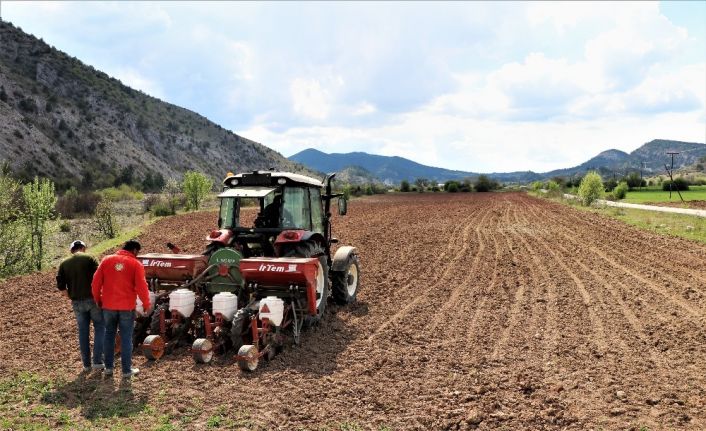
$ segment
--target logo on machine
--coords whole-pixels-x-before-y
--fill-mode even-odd
[[[142,262],[144,266],[153,267],[161,267],[168,268],[172,266],[172,262],[167,262],[158,260],[154,260],[144,259]]]
[[[286,267],[282,265],[266,264],[261,264],[259,268],[259,272],[296,272],[297,264],[290,264]]]

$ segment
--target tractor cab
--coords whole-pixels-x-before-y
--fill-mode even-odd
[[[220,196],[220,209],[218,223],[219,229],[212,232],[208,239],[211,243],[210,248],[215,249],[224,246],[234,247],[241,251],[245,257],[258,256],[280,256],[293,247],[295,242],[312,240],[320,244],[328,255],[331,242],[329,216],[330,200],[341,195],[331,193],[331,181],[335,175],[327,176],[324,182],[305,176],[288,172],[257,171],[235,175],[229,174],[223,182],[224,188]],[[246,226],[241,220],[241,210],[254,203],[257,207],[258,212],[253,224]],[[345,202],[338,208],[345,208]]]

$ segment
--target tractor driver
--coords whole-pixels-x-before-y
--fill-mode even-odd
[[[263,211],[258,217],[256,221],[256,226],[264,228],[271,228],[278,227],[279,223],[279,210],[282,205],[282,195],[278,193],[274,198],[272,202],[265,207]]]

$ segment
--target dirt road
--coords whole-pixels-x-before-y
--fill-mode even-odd
[[[198,411],[190,427],[200,427],[215,411],[229,411],[248,419],[244,426],[287,429],[356,426],[366,429],[581,429],[706,429],[706,247],[693,242],[644,232],[604,217],[520,194],[411,194],[374,197],[351,202],[349,216],[335,222],[336,237],[359,248],[363,277],[357,305],[341,308],[331,306],[322,327],[304,335],[302,346],[288,350],[251,375],[242,374],[229,359],[199,367],[183,352],[152,364],[136,359],[143,372],[132,384],[135,401],[175,418]],[[0,283],[0,377],[27,370],[53,375],[73,374],[80,367],[69,305],[53,289],[52,274],[37,274]],[[142,238],[149,251],[159,251],[168,239],[183,245],[186,252],[201,250],[203,234],[213,222],[213,214],[196,214],[156,223]],[[59,389],[64,403],[86,418],[101,396],[99,383],[90,391],[69,385]],[[138,419],[126,417],[123,424],[140,428]]]

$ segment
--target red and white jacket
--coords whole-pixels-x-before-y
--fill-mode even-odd
[[[94,275],[91,287],[94,300],[103,309],[119,311],[127,311],[134,310],[136,306],[136,299],[138,295],[146,311],[152,306],[149,300],[148,289],[143,265],[131,252],[124,250],[119,250],[116,254],[104,257]]]

